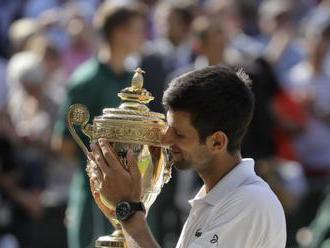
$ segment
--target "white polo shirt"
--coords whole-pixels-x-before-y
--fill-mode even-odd
[[[256,175],[254,169],[254,159],[245,159],[233,169],[214,186],[208,194],[205,191],[204,185],[193,200],[189,201],[192,207],[176,247],[179,248],[195,248],[199,247],[204,248],[210,247],[237,248],[284,248],[286,243],[286,226],[284,212],[281,204],[266,182]]]

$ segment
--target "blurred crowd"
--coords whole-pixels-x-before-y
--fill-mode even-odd
[[[255,158],[257,172],[269,183],[284,207],[287,219],[288,247],[330,248],[330,0],[149,0],[1,0],[0,5],[0,248],[37,247],[93,247],[96,237],[111,233],[111,227],[96,207],[91,196],[85,171],[86,159],[68,133],[65,120],[68,107],[74,103],[84,103],[89,109],[92,117],[102,114],[103,107],[117,107],[119,103],[117,92],[129,84],[135,68],[139,66],[145,71],[145,86],[157,99],[148,106],[154,111],[164,112],[161,103],[162,94],[171,79],[190,70],[223,63],[244,68],[252,79],[256,102],[255,114],[242,148],[243,156]],[[188,203],[202,183],[193,172],[173,170],[172,181],[166,185],[151,209],[148,218],[153,231],[162,247],[174,247],[190,207]]]

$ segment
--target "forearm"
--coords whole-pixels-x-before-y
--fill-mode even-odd
[[[142,212],[138,211],[140,212],[135,213],[129,220],[123,222],[122,225],[125,237],[129,248],[157,248],[161,247],[159,245],[154,238],[148,226],[145,216]]]

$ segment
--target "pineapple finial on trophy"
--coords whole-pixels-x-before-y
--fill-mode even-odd
[[[124,108],[128,106],[131,108],[133,107],[133,108],[137,107],[138,109],[147,111],[148,109],[145,105],[154,99],[150,92],[147,91],[143,86],[144,81],[143,77],[143,73],[145,73],[141,68],[137,68],[133,77],[131,81],[131,86],[126,88],[122,90],[121,91],[118,95],[124,104],[119,107],[120,108]],[[139,106],[133,103],[138,103],[141,105]],[[134,105],[135,107],[132,106]]]
[[[143,74],[146,72],[141,69],[142,68],[137,68],[135,71],[135,73],[131,81],[131,84],[134,89],[142,89],[143,85]]]

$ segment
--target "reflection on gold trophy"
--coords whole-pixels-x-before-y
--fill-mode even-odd
[[[103,115],[95,117],[92,124],[88,124],[89,118],[89,112],[85,105],[78,104],[72,105],[69,110],[67,116],[67,121],[68,127],[74,139],[87,156],[88,149],[77,134],[74,128],[74,125],[80,126],[81,131],[93,142],[102,137],[110,141],[125,169],[127,166],[126,154],[130,148],[138,159],[138,165],[142,178],[142,198],[141,200],[144,204],[147,212],[160,192],[163,185],[168,182],[171,176],[171,167],[168,154],[166,148],[161,146],[160,141],[160,136],[166,127],[165,118],[163,114],[150,111],[146,104],[154,99],[150,92],[143,88],[143,71],[138,67],[131,83],[131,86],[122,90],[118,95],[122,101],[121,105],[117,108],[107,108],[103,109]],[[116,230],[109,236],[99,237],[96,243],[96,248],[117,247],[127,247],[121,228],[120,223],[114,215],[111,222]],[[116,208],[103,200],[106,206],[114,212]],[[87,166],[89,175],[95,172],[91,166]],[[105,198],[101,196],[101,200]]]

